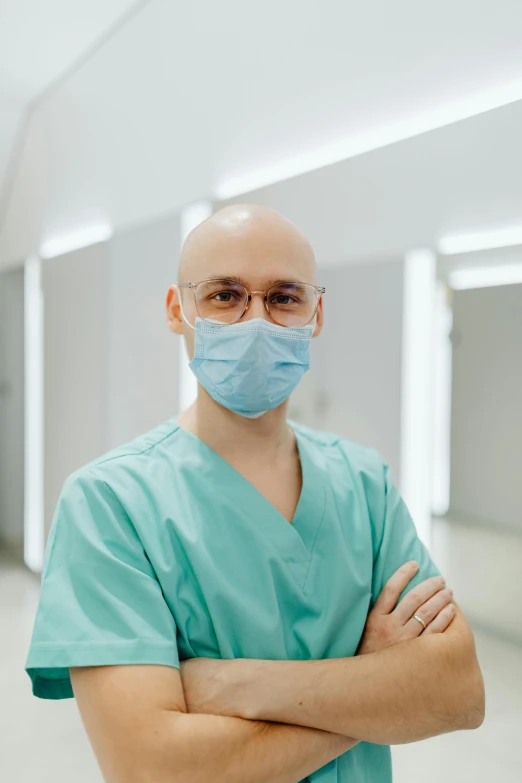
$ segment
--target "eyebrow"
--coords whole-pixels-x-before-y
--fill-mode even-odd
[[[235,282],[240,284],[248,288],[250,287],[248,283],[245,280],[238,276],[232,275],[212,275],[205,279],[212,280],[221,280],[229,282]],[[293,285],[303,285],[302,281],[294,281],[288,280],[278,279],[276,280],[270,280],[266,281],[267,287],[269,288],[280,284]]]

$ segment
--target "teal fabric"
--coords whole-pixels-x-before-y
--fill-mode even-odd
[[[292,525],[237,471],[196,437],[169,419],[154,430],[86,465],[68,477],[60,495],[46,549],[41,593],[26,665],[35,697],[50,699],[73,698],[68,666],[143,663],[179,667],[179,660],[194,656],[305,660],[354,656],[368,613],[386,581],[402,563],[416,558],[421,568],[406,590],[439,572],[416,533],[411,517],[390,477],[389,469],[377,452],[341,438],[290,423],[296,435],[304,474],[302,492]],[[389,746],[361,743],[308,778],[309,783],[389,783],[392,776]]]

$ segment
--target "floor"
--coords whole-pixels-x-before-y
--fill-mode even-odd
[[[39,579],[24,568],[0,556],[0,780],[12,783],[103,783],[82,727],[74,700],[52,702],[33,698],[29,679],[23,668],[32,628],[32,622],[38,599]],[[522,648],[477,631],[477,645],[487,690],[487,718],[480,730],[446,735],[423,742],[394,748],[394,780],[398,783],[478,783],[522,783],[522,765],[520,752],[522,732]]]

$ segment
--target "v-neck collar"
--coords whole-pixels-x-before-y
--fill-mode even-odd
[[[291,423],[287,422],[295,436],[301,464],[302,476],[302,485],[299,499],[291,524],[255,486],[228,462],[196,435],[182,427],[174,420],[180,432],[197,447],[206,463],[210,462],[211,472],[206,471],[206,477],[212,477],[220,489],[234,482],[241,484],[252,499],[247,508],[241,510],[242,514],[263,533],[293,576],[300,588],[304,591],[312,560],[316,540],[324,517],[326,504],[326,491],[324,471],[314,463],[309,453],[306,440]]]

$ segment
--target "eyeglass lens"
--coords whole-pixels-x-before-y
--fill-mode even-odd
[[[229,324],[237,322],[243,314],[248,304],[248,291],[243,285],[236,282],[224,279],[206,281],[198,284],[196,291],[196,305],[199,316],[205,320]],[[318,297],[316,289],[309,284],[284,282],[273,286],[267,293],[266,307],[272,319],[281,326],[303,326],[313,318],[317,305]]]

